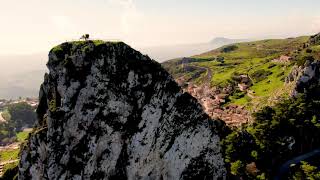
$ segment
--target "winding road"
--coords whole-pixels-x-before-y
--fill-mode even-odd
[[[207,74],[204,80],[205,80],[205,84],[211,85],[210,84],[212,77],[212,71],[211,69],[207,67],[203,67],[194,65],[187,65],[187,67],[190,67],[195,69],[199,69],[201,71],[206,71],[207,73]]]
[[[305,161],[308,162],[312,158],[318,157],[320,160],[320,148],[315,150],[314,150],[310,152],[296,157],[290,160],[285,163],[280,167],[277,176],[273,179],[276,180],[280,180],[285,179],[286,175],[288,175],[289,174],[291,165],[294,165],[300,163],[301,161]]]

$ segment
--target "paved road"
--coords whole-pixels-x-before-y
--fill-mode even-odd
[[[308,162],[312,157],[319,156],[320,158],[320,149],[317,149],[313,151],[299,156],[292,159],[288,161],[281,166],[277,175],[274,179],[274,180],[278,180],[285,179],[286,175],[288,175],[290,171],[290,166],[293,164],[297,164],[301,162],[302,161],[304,161]]]

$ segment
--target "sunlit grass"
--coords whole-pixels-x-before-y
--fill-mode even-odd
[[[0,151],[0,162],[2,162],[12,160],[18,159],[19,151],[21,150],[17,149],[13,149],[15,150],[9,149],[11,150],[6,150]]]
[[[17,140],[20,142],[24,142],[28,137],[30,133],[31,132],[25,131],[21,132],[20,132],[16,134]]]

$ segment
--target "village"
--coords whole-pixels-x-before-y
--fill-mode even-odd
[[[5,107],[11,104],[15,104],[19,103],[24,102],[28,104],[34,108],[36,108],[38,105],[38,98],[34,98],[29,97],[25,98],[20,98],[16,100],[12,100],[0,99],[0,110],[1,110]]]
[[[226,102],[227,97],[231,94],[234,88],[238,88],[239,90],[248,94],[248,96],[254,98],[254,92],[248,88],[251,86],[251,81],[248,75],[239,75],[239,82],[237,87],[232,87],[231,85],[221,89],[216,87],[212,87],[207,83],[201,85],[197,85],[193,83],[189,82],[184,82],[182,77],[176,80],[179,85],[182,86],[184,91],[189,93],[199,101],[203,107],[205,111],[211,118],[216,119],[220,119],[224,121],[227,125],[232,126],[239,126],[242,124],[247,123],[250,119],[250,115],[248,111],[244,107],[235,105],[229,105],[223,106]]]
[[[211,118],[216,119],[220,119],[224,121],[227,125],[232,126],[240,126],[245,123],[250,122],[251,118],[249,111],[242,106],[235,105],[231,104],[227,104],[227,100],[234,90],[237,90],[242,92],[252,99],[256,98],[255,92],[249,88],[254,84],[252,78],[250,78],[249,74],[241,74],[234,77],[236,85],[230,85],[223,88],[211,87],[210,83],[209,83],[212,76],[212,73],[210,69],[207,69],[208,74],[205,81],[208,81],[200,85],[191,82],[192,78],[187,79],[183,76],[176,79],[176,82],[182,87],[184,91],[189,93],[199,101],[203,107],[205,111]],[[270,61],[272,62],[282,64],[288,64],[292,62],[293,58],[288,55],[282,55]],[[196,67],[200,70],[206,69],[204,67]],[[184,63],[191,63],[185,59],[185,62],[180,64],[184,65]],[[182,67],[188,67],[187,65]]]

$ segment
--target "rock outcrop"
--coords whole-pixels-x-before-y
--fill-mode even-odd
[[[298,95],[298,93],[304,93],[308,87],[315,83],[319,83],[320,81],[320,62],[316,61],[317,62],[311,62],[307,61],[304,66],[294,66],[290,73],[286,79],[286,83],[290,83],[291,82],[295,83],[295,85],[293,91],[291,92],[291,96],[294,97]]]
[[[39,121],[35,130],[22,150],[19,167],[19,179],[118,179],[164,179],[224,179],[226,173],[219,143],[218,128],[221,122],[212,120],[205,114],[200,105],[191,95],[182,92],[180,88],[166,71],[156,62],[134,50],[124,43],[93,41],[63,43],[50,51],[48,66],[50,73],[45,75],[45,79],[40,89],[39,105],[37,112]]]
[[[310,37],[309,42],[309,44],[314,45],[319,45],[320,43],[320,33],[319,33],[317,34],[316,34]]]

